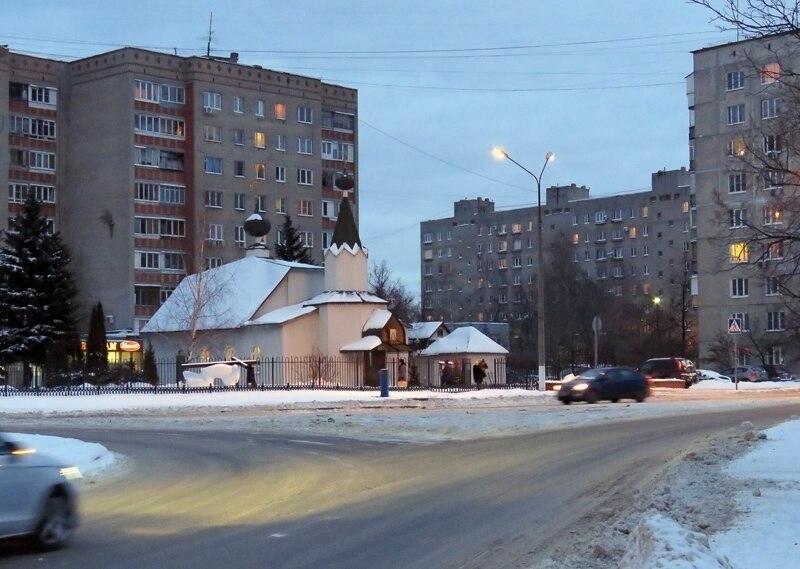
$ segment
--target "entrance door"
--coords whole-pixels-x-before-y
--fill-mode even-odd
[[[379,371],[386,367],[386,353],[383,351],[373,351],[364,353],[364,385],[377,387],[379,384]]]

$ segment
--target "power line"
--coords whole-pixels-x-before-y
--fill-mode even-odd
[[[372,87],[438,91],[465,92],[508,93],[521,92],[569,92],[615,90],[669,86],[684,85],[684,81],[655,83],[647,83],[630,85],[587,86],[565,87],[543,87],[521,88],[483,88],[410,85],[366,82],[326,77],[324,81],[335,83],[342,83]]]

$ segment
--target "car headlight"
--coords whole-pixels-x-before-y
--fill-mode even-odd
[[[583,391],[587,389],[588,389],[589,385],[588,383],[579,383],[572,387],[573,391]]]
[[[72,466],[74,467],[67,467],[61,468],[59,472],[61,476],[62,476],[69,480],[74,480],[81,479],[82,475],[78,467]]]
[[[561,385],[553,385],[552,388],[553,391],[559,391],[561,389]]]

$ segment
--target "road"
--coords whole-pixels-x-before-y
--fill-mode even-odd
[[[529,568],[559,544],[568,544],[569,529],[579,528],[581,519],[601,508],[610,497],[633,493],[658,475],[666,461],[690,448],[692,441],[748,420],[763,428],[800,412],[800,404],[788,405],[638,420],[495,439],[422,445],[381,443],[331,438],[295,438],[252,432],[197,430],[165,431],[125,428],[47,428],[46,422],[29,431],[96,441],[131,458],[133,466],[123,477],[85,489],[82,506],[83,523],[69,549],[44,555],[7,547],[0,548],[0,569],[96,567],[128,569],[157,568],[314,568],[337,569],[382,568]]]

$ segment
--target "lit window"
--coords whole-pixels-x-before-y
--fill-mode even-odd
[[[764,208],[764,225],[773,225],[782,224],[782,211],[779,206],[773,206],[768,206]]]
[[[276,103],[274,106],[274,114],[276,119],[281,120],[285,120],[286,116],[286,111],[285,104],[281,103]]]
[[[256,148],[264,149],[266,145],[266,138],[264,132],[256,131],[254,134],[254,144]]]
[[[727,156],[732,157],[738,157],[746,155],[746,147],[744,139],[740,137],[738,137],[729,141],[727,145]]]
[[[761,81],[762,85],[772,83],[780,79],[781,71],[779,63],[771,63],[764,66],[761,70]]]
[[[743,242],[735,242],[730,245],[729,250],[729,259],[731,263],[746,263],[749,259],[749,248],[747,243]]]

